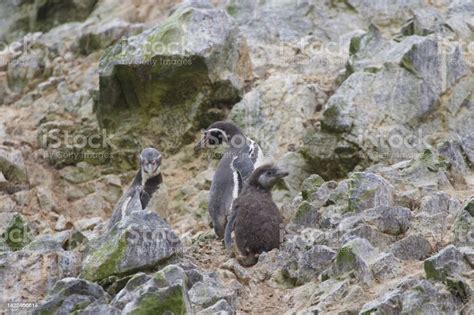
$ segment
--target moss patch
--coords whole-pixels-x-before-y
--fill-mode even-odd
[[[183,295],[183,288],[178,285],[160,290],[157,293],[159,294],[151,293],[147,293],[141,297],[134,310],[130,314],[136,315],[159,314],[173,314],[175,315],[186,314],[186,303]]]
[[[436,280],[443,281],[446,279],[446,275],[443,271],[439,270],[436,269],[434,265],[430,260],[426,260],[424,263],[424,268],[426,275],[427,278],[430,279]]]
[[[82,275],[86,280],[93,281],[98,281],[119,273],[118,267],[125,253],[127,246],[126,240],[127,236],[127,232],[119,237],[115,236],[108,240],[91,254],[87,258],[83,265]]]
[[[20,214],[14,216],[4,233],[3,239],[10,249],[14,251],[22,249],[24,247],[32,241],[32,236],[29,228],[27,224],[23,219]]]
[[[350,247],[343,247],[337,252],[336,259],[336,264],[338,269],[344,272],[350,270],[352,270],[357,258]]]

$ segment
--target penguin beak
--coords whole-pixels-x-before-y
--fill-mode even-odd
[[[282,169],[277,169],[275,173],[275,175],[277,178],[281,178],[285,177],[289,175],[289,172],[286,171]]]
[[[207,137],[205,134],[204,137],[195,145],[194,150],[195,151],[199,151],[204,148],[206,147],[207,143]]]
[[[145,161],[143,164],[143,171],[148,174],[153,174],[158,170],[161,165],[161,157],[151,161]]]

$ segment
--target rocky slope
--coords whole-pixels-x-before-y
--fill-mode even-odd
[[[474,314],[474,47],[474,5],[470,0],[444,1],[413,0],[401,1],[276,0],[174,1],[127,0],[63,1],[41,0],[0,3],[2,49],[0,58],[0,234],[0,309],[5,313],[33,311],[29,308],[17,308],[7,302],[35,302],[37,314],[158,313],[213,313],[390,314]],[[196,155],[192,148],[200,129],[219,119],[231,119],[260,144],[269,158],[290,171],[290,176],[273,193],[285,218],[285,235],[280,249],[262,255],[254,267],[244,268],[228,256],[208,225],[207,196],[219,152]],[[163,152],[163,170],[166,186],[147,212],[131,214],[108,232],[106,226],[114,205],[133,176],[140,149],[153,144]]]

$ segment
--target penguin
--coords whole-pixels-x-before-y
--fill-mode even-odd
[[[140,211],[146,208],[152,196],[160,187],[163,181],[161,173],[161,155],[159,151],[153,148],[146,148],[139,155],[140,168],[134,178],[133,182],[127,190],[122,196],[114,208],[113,213],[108,226],[109,230],[124,217],[135,211]]]
[[[232,244],[231,233],[234,232],[235,238],[235,244],[237,251],[237,260],[244,266],[250,266],[256,264],[259,256],[262,252],[267,252],[280,246],[280,227],[283,222],[281,215],[276,205],[272,200],[271,189],[278,180],[288,175],[288,172],[280,169],[271,164],[265,164],[254,171],[244,186],[238,197],[234,200],[232,214],[226,227],[224,244],[227,250],[231,250]]]
[[[246,137],[240,129],[234,124],[230,122],[218,121],[210,125],[203,133],[203,138],[195,145],[195,150],[199,150],[205,147],[211,146],[217,146],[226,143],[229,147],[221,159],[213,178],[210,191],[208,211],[210,215],[213,227],[218,238],[222,239],[224,235],[227,219],[231,212],[233,202],[238,195],[239,189],[239,176],[245,181],[253,171],[255,167],[263,158],[263,154],[259,145],[254,141]]]

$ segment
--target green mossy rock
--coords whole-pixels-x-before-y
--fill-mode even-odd
[[[155,268],[181,251],[181,244],[179,239],[166,222],[155,213],[147,211],[135,212],[118,223],[105,235],[95,240],[89,242],[90,247],[86,256],[83,262],[81,276],[87,280],[92,281],[99,281],[107,278],[111,276],[125,276],[141,270],[147,270]]]
[[[210,123],[206,117],[212,108],[220,108],[233,105],[241,98],[244,83],[251,75],[251,68],[246,41],[224,11],[205,6],[182,5],[164,23],[139,35],[123,40],[106,51],[100,62],[100,97],[94,108],[101,127],[119,136],[132,133],[142,139],[158,146],[164,151],[176,151],[184,144],[194,141],[194,132]]]
[[[2,237],[6,245],[13,251],[20,250],[30,243],[33,238],[28,224],[20,214],[15,214],[3,233]]]

